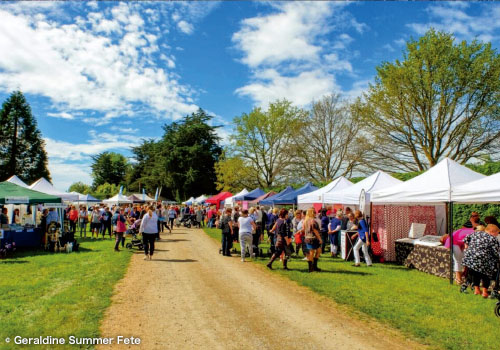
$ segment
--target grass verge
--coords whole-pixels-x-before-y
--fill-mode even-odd
[[[114,241],[108,238],[104,240],[78,239],[81,244],[79,252],[65,253],[48,253],[41,251],[21,251],[14,253],[14,257],[0,261],[0,349],[36,348],[41,349],[52,349],[54,345],[24,345],[15,345],[12,340],[8,345],[4,340],[7,336],[12,339],[16,336],[29,337],[50,336],[67,338],[71,335],[78,337],[99,337],[99,324],[106,309],[109,305],[115,283],[124,276],[132,253],[125,249],[118,253],[113,251]],[[63,345],[56,348],[79,348],[75,345]],[[93,348],[84,345],[83,348]]]
[[[345,306],[348,311],[357,316],[368,315],[399,330],[406,335],[433,348],[456,350],[489,350],[500,348],[500,341],[499,337],[500,321],[493,313],[495,302],[491,300],[485,300],[478,296],[459,293],[459,287],[449,285],[448,281],[419,271],[392,264],[376,264],[372,267],[353,267],[351,263],[324,255],[320,260],[318,265],[324,272],[311,274],[307,272],[307,263],[302,261],[302,257],[291,259],[288,266],[292,271],[284,271],[279,260],[274,263],[275,270],[271,273],[277,273]],[[220,230],[204,228],[205,232],[211,237],[220,241]],[[265,266],[269,259],[257,258],[254,262]],[[270,244],[264,243],[260,245],[266,251]]]

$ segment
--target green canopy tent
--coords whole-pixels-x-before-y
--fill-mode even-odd
[[[0,204],[26,204],[31,205],[35,204],[52,203],[61,203],[61,198],[29,189],[9,182],[0,182]]]

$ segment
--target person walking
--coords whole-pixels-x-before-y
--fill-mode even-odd
[[[353,241],[357,237],[358,239],[354,246],[353,250],[355,262],[353,266],[360,267],[360,258],[359,251],[362,247],[364,257],[366,262],[367,266],[372,266],[372,262],[368,250],[369,245],[370,247],[370,240],[369,229],[366,221],[363,216],[362,212],[356,209],[354,216],[358,220],[358,224],[357,233],[350,237]]]
[[[321,251],[323,253],[325,253],[326,241],[327,243],[328,237],[328,226],[330,222],[330,220],[327,215],[327,211],[326,207],[321,209],[320,220],[321,224],[320,228],[320,232],[322,240],[322,244]]]
[[[219,227],[222,233],[222,252],[223,256],[231,256],[230,250],[232,241],[233,231],[233,222],[231,216],[231,209],[227,208],[224,215],[221,218],[219,222]]]
[[[85,206],[81,206],[80,208],[79,217],[79,221],[80,237],[82,237],[86,238],[86,231],[88,220],[88,212],[86,207]]]
[[[173,230],[174,226],[174,222],[177,216],[177,213],[173,206],[172,205],[168,211],[168,217],[170,229],[170,233]]]
[[[143,216],[140,227],[139,232],[142,233],[143,239],[144,251],[145,255],[144,260],[152,260],[154,252],[156,236],[158,232],[158,218],[154,210],[154,206],[149,206],[147,213]]]
[[[274,261],[284,253],[283,262],[283,269],[288,270],[287,264],[290,253],[287,248],[291,242],[291,233],[290,228],[287,221],[288,211],[284,208],[279,211],[279,217],[271,230],[274,232],[276,239],[275,252],[266,266],[272,270],[272,265]]]
[[[251,259],[253,256],[252,233],[256,229],[256,225],[252,218],[250,218],[248,214],[248,210],[244,209],[241,213],[242,215],[238,218],[239,236],[239,240],[241,247],[241,261],[245,263],[245,256],[247,246],[249,249]]]
[[[92,211],[90,218],[91,226],[91,236],[93,240],[95,233],[96,239],[99,237],[99,233],[101,224],[100,219],[101,214],[100,216],[99,207],[95,206]]]
[[[322,270],[317,267],[319,258],[321,254],[321,250],[322,240],[320,233],[320,225],[315,218],[315,212],[314,208],[309,208],[306,213],[306,217],[303,224],[303,227],[305,235],[305,241],[307,249],[309,250],[307,258],[308,260],[309,272],[319,272]]]
[[[118,252],[120,251],[119,248],[119,244],[121,243],[123,249],[125,243],[124,234],[125,233],[127,229],[126,224],[126,220],[123,209],[117,209],[114,216],[112,220],[114,225],[115,241],[116,239],[114,250]]]
[[[196,217],[196,223],[199,229],[200,228],[201,230],[203,219],[203,214],[204,214],[202,209],[199,205],[195,213]]]

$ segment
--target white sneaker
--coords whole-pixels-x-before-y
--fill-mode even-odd
[[[307,257],[305,257],[301,260],[306,261],[308,260]]]
[[[245,258],[244,260],[242,257],[241,262],[245,262]]]
[[[145,255],[144,260],[149,260],[149,255]]]

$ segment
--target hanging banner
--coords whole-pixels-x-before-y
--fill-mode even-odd
[[[6,197],[5,200],[5,204],[29,204],[29,198],[27,197]]]

